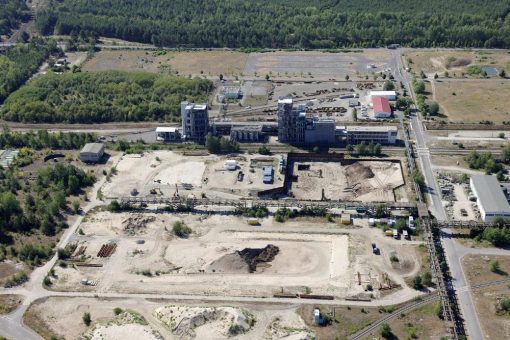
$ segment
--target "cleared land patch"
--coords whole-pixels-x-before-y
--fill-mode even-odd
[[[510,54],[505,51],[469,50],[462,51],[412,51],[404,53],[406,61],[412,60],[408,65],[416,72],[424,71],[426,73],[437,73],[441,74],[447,71],[451,77],[454,75],[459,76],[463,73],[467,73],[469,66],[476,65],[481,67],[485,66],[490,67],[494,67],[498,70],[505,69],[507,73],[510,71]]]
[[[201,75],[217,77],[221,74],[227,76],[240,75],[243,71],[248,57],[247,53],[232,51],[188,51],[184,52],[164,51],[115,50],[105,50],[95,53],[93,58],[87,61],[82,68],[86,71],[105,71],[109,70],[130,71],[139,71],[173,73],[177,72],[181,75]]]
[[[449,121],[461,123],[476,123],[487,120],[496,123],[501,123],[505,121],[510,121],[510,109],[507,104],[507,99],[510,95],[510,82],[503,80],[492,80],[448,81],[444,80],[435,84],[436,88],[436,98],[443,110],[440,111],[446,112]]]

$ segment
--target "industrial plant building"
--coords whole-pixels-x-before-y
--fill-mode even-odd
[[[182,139],[194,141],[203,144],[206,136],[209,131],[209,127],[208,110],[207,104],[196,104],[185,101],[181,103],[182,134]]]
[[[294,108],[292,98],[281,98],[278,102],[278,138],[280,142],[299,145],[331,145],[335,143],[335,121],[332,119],[323,119],[316,116],[310,116],[306,114],[306,105],[299,105]]]
[[[482,221],[487,222],[491,222],[496,217],[510,218],[510,204],[509,204],[501,186],[496,177],[489,175],[473,175],[470,180],[470,186],[472,191],[476,198]]]

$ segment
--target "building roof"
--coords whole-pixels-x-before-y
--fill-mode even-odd
[[[486,213],[489,212],[505,212],[510,213],[510,205],[508,202],[496,177],[489,175],[472,175],[471,180],[472,184],[477,195],[478,202],[482,206]]]
[[[163,132],[165,132],[174,133],[178,131],[178,128],[176,127],[157,127],[156,129],[156,133]]]
[[[87,143],[83,148],[81,151],[81,153],[98,153],[102,152],[104,148],[104,144],[102,143]]]
[[[374,96],[395,96],[397,95],[396,91],[380,91],[374,90],[376,91],[370,91],[369,94],[371,97]]]
[[[283,104],[291,104],[293,103],[293,99],[291,98],[285,97],[287,98],[280,98],[278,101],[279,105],[280,103]]]
[[[372,99],[373,106],[374,112],[386,112],[391,113],[391,110],[388,99],[386,97],[378,96],[373,96]]]
[[[382,132],[397,131],[399,127],[395,126],[374,126],[364,125],[360,125],[358,126],[347,126],[346,129],[347,131],[360,132]]]

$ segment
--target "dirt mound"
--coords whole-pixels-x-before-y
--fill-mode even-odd
[[[361,180],[373,178],[375,176],[371,168],[362,164],[358,162],[353,164],[346,167],[345,169],[345,173],[347,178],[349,182],[354,181],[359,181]]]
[[[153,216],[147,216],[140,214],[136,214],[138,215],[133,215],[129,217],[122,222],[122,228],[125,233],[126,234],[131,236],[147,232],[146,231],[147,225],[148,224],[153,222],[157,219]]]
[[[249,272],[252,273],[256,271],[259,264],[265,264],[272,261],[279,252],[279,248],[276,246],[270,244],[263,248],[246,248],[242,250],[237,252],[244,260],[248,265]]]
[[[252,273],[257,271],[257,268],[268,267],[268,263],[272,261],[279,252],[279,248],[271,244],[263,248],[246,248],[240,251],[225,255],[210,264],[208,270],[209,272],[220,273],[245,273],[247,272]]]

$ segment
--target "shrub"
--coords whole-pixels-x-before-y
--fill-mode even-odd
[[[412,281],[412,287],[417,290],[423,288],[423,285],[421,276],[417,275],[419,276],[414,277]]]
[[[510,312],[510,297],[503,297],[500,301],[500,306],[502,310],[506,312]]]
[[[178,221],[173,224],[173,231],[175,235],[181,238],[187,238],[192,233],[192,229],[186,225],[183,221]]]
[[[43,284],[46,286],[51,286],[52,284],[52,282],[49,276],[46,276],[43,281]]]
[[[392,332],[390,326],[386,323],[380,327],[380,333],[383,338],[388,339],[392,336]]]
[[[117,307],[113,309],[113,311],[116,316],[122,313],[123,311],[124,310],[118,307]]]
[[[91,316],[89,312],[85,312],[83,315],[82,319],[85,325],[88,326],[90,325],[92,320],[91,321]]]
[[[399,262],[399,258],[398,260],[397,256],[393,255],[390,257],[390,261],[393,262]]]
[[[496,261],[491,261],[490,266],[490,271],[494,273],[499,273],[501,272],[500,265],[499,261],[495,260]]]

